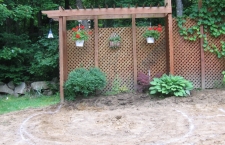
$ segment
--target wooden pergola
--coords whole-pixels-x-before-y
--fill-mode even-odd
[[[137,86],[137,58],[136,51],[137,53],[136,46],[136,18],[164,18],[166,23],[165,22],[166,45],[167,51],[166,49],[167,59],[167,69],[168,73],[174,74],[174,64],[173,51],[172,18],[172,11],[171,0],[165,0],[163,6],[158,5],[153,7],[152,5],[145,7],[147,6],[138,7],[137,5],[134,7],[130,7],[122,8],[124,7],[117,8],[114,6],[110,9],[107,5],[105,9],[100,7],[99,8],[79,9],[80,8],[72,9],[71,7],[67,10],[62,7],[59,7],[59,10],[46,11],[42,11],[43,14],[47,14],[48,17],[53,19],[59,21],[59,51],[60,77],[60,94],[61,102],[64,102],[64,94],[63,85],[67,78],[67,74],[68,70],[67,65],[67,46],[66,44],[67,40],[66,35],[67,37],[67,31],[66,26],[67,20],[83,20],[92,19],[94,20],[95,44],[95,66],[98,67],[98,19],[123,19],[132,18],[132,28],[133,50],[133,54],[134,76],[134,86]]]

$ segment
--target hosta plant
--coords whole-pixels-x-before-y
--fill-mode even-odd
[[[64,86],[65,92],[65,98],[69,100],[73,100],[78,96],[87,96],[93,93],[97,90],[100,90],[104,88],[106,84],[106,75],[98,68],[91,68],[88,70],[84,68],[78,68],[69,73],[69,75],[67,81],[66,81]]]
[[[149,88],[150,94],[164,96],[175,96],[180,97],[190,95],[190,92],[193,88],[192,82],[189,81],[180,76],[168,75],[164,74],[161,78],[154,78],[153,81],[150,82],[151,87]]]

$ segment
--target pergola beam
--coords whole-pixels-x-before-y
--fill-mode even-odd
[[[131,19],[132,17],[132,15],[128,14],[126,15],[101,15],[97,16],[98,20],[99,19]],[[136,18],[162,18],[166,17],[167,14],[136,14]],[[71,20],[81,20],[94,19],[96,16],[92,15],[93,16],[70,16],[66,17],[68,21]],[[58,21],[58,17],[51,17],[56,21]]]
[[[61,16],[65,17],[76,16],[88,16],[92,15],[99,16],[103,16],[107,17],[111,15],[130,15],[134,14],[138,15],[143,14],[164,14],[165,17],[165,14],[172,13],[172,9],[171,6],[164,7],[164,6],[162,7],[146,7],[128,8],[109,8],[91,9],[82,9],[76,10],[78,9],[68,10],[60,10],[46,11],[42,11],[42,13],[47,15],[49,18],[53,18]]]

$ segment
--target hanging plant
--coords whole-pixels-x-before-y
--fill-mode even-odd
[[[144,32],[143,37],[146,38],[148,44],[149,43],[154,43],[154,40],[157,40],[159,38],[160,34],[160,33],[162,30],[162,26],[160,25],[157,26],[159,27],[150,27]]]
[[[109,47],[112,48],[116,48],[120,47],[121,38],[118,34],[114,33],[112,34],[111,35],[109,39]]]
[[[84,26],[82,25],[78,26],[77,26],[73,28],[72,29],[73,32],[72,39],[75,40],[76,46],[79,47],[83,47],[84,41],[88,40],[89,36],[90,32],[89,34],[85,29],[84,31]]]

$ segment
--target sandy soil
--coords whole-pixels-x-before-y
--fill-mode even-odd
[[[194,91],[190,97],[182,98],[177,98],[173,97],[162,99],[157,99],[144,94],[126,94],[115,96],[103,96],[81,100],[71,103],[66,103],[61,105],[57,105],[39,109],[32,109],[0,115],[0,144],[7,145],[56,145],[144,145],[225,145],[225,90],[205,90],[203,91]]]

